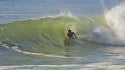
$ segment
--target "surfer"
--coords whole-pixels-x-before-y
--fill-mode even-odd
[[[77,38],[76,34],[69,29],[67,35],[69,39],[72,39]]]

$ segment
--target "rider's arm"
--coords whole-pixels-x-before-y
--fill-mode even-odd
[[[75,38],[77,38],[76,34],[73,32]]]

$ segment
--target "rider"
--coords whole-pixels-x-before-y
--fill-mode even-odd
[[[69,29],[67,35],[69,39],[77,38],[76,34]]]

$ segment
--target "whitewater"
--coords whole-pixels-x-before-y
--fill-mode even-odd
[[[19,69],[25,70],[29,69],[30,70],[78,70],[124,70],[125,68],[125,38],[125,29],[124,31],[125,25],[125,17],[124,13],[125,11],[125,7],[124,3],[121,4],[109,10],[106,10],[102,16],[86,17],[80,17],[80,18],[73,15],[72,13],[68,12],[64,12],[54,16],[48,16],[40,18],[34,19],[21,20],[6,24],[0,24],[0,69],[3,70],[21,70]],[[66,35],[67,35],[67,30],[70,29],[74,32],[75,32],[78,37],[77,39],[68,39]],[[104,3],[103,6],[105,6]]]

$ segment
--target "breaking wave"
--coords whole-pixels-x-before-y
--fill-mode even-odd
[[[89,45],[92,43],[96,44],[97,45],[114,45],[124,46],[124,41],[120,39],[122,36],[122,39],[125,38],[123,35],[125,33],[123,27],[124,29],[124,19],[119,20],[116,18],[122,18],[121,15],[124,10],[120,9],[122,10],[117,11],[116,10],[121,8],[122,4],[120,7],[117,7],[108,12],[107,12],[105,16],[100,16],[88,18],[89,17],[78,18],[74,17],[71,13],[68,12],[68,13],[55,16],[51,16],[38,19],[33,19],[35,20],[29,19],[30,20],[17,21],[10,24],[1,24],[0,27],[0,33],[1,31],[0,37],[1,45],[2,43],[3,47],[10,48],[18,52],[23,52],[24,54],[39,55],[50,57],[66,57],[70,55],[66,55],[66,48],[68,48],[70,46],[80,46],[82,49],[83,45]],[[78,37],[77,39],[69,40],[66,35],[68,29],[70,29],[76,33]],[[121,12],[121,14],[118,14],[116,15],[112,13],[115,10],[116,12],[113,13],[117,13]],[[112,19],[112,14],[115,15],[114,19]],[[106,20],[105,18],[106,16]]]

